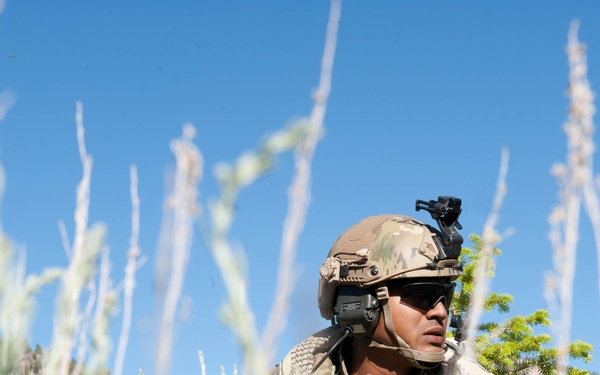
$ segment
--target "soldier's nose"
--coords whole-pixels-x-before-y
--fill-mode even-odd
[[[448,317],[448,313],[445,306],[445,298],[441,298],[441,299],[437,301],[433,307],[427,312],[427,315],[433,318],[437,317],[441,319],[444,319]]]

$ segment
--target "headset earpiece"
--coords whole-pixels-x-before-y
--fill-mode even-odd
[[[368,335],[374,331],[379,319],[380,313],[380,304],[373,290],[360,288],[356,286],[345,286],[339,287],[334,312],[337,318],[337,322],[343,327],[348,327],[352,331],[352,335]]]

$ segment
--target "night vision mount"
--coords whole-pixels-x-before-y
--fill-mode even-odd
[[[462,230],[462,225],[457,221],[461,212],[461,199],[449,196],[439,196],[437,200],[428,200],[430,201],[417,200],[415,210],[419,211],[422,209],[429,212],[438,225],[440,229],[439,231],[434,228],[430,227],[437,235],[434,239],[440,252],[437,260],[452,259],[457,259],[461,251],[461,246],[463,242],[463,237],[455,229]]]

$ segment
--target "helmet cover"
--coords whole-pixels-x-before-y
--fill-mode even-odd
[[[392,279],[441,277],[454,280],[462,273],[462,267],[457,259],[447,259],[440,256],[440,251],[434,239],[440,233],[427,225],[409,216],[397,215],[379,215],[366,218],[344,232],[336,241],[331,248],[327,258],[321,267],[318,298],[321,315],[326,319],[333,319],[333,308],[338,287],[342,285],[354,285],[364,289]]]

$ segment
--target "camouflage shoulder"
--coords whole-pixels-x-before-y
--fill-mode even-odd
[[[447,349],[444,361],[442,364],[442,374],[479,375],[491,375],[492,373],[488,371],[475,359],[465,355],[463,346],[454,340],[450,338],[446,340]]]
[[[282,375],[311,374],[313,367],[343,334],[343,332],[339,326],[332,326],[315,333],[292,348],[288,354],[284,358],[281,362],[271,369],[268,375]],[[329,358],[319,370],[323,368],[331,369],[332,364],[328,365]],[[330,370],[326,373],[332,373]]]

